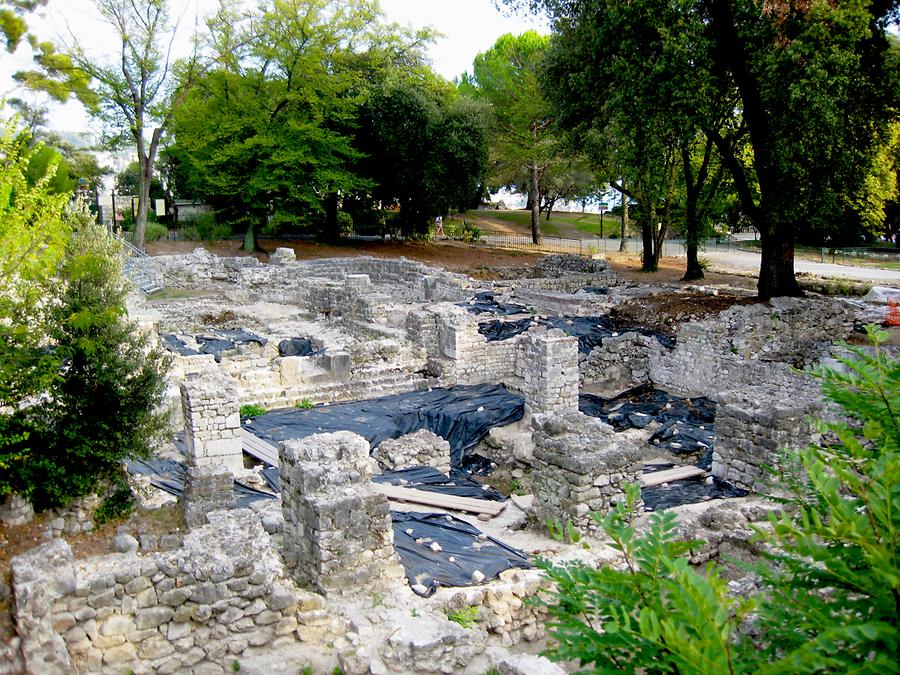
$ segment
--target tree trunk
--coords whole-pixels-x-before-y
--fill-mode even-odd
[[[639,216],[641,220],[642,246],[642,266],[641,271],[646,272],[656,272],[658,268],[658,261],[655,257],[653,252],[654,236],[653,229],[655,226],[655,212],[651,208],[644,204],[639,204]]]
[[[145,247],[146,227],[148,218],[149,206],[149,195],[153,169],[153,164],[145,157],[139,156],[140,177],[138,211],[135,222],[134,245],[142,251]]]
[[[705,177],[705,171],[706,161],[698,173],[696,185],[694,183],[690,152],[686,146],[682,148],[683,169],[686,191],[686,238],[687,260],[686,271],[681,280],[685,281],[703,279],[704,273],[699,261],[698,251],[700,230],[700,223],[698,209],[698,194]],[[707,140],[707,151],[705,159],[708,158],[711,147],[711,143]]]
[[[255,226],[252,222],[246,231],[243,244],[243,250],[249,252],[253,252],[257,250],[257,243],[255,233]]]
[[[787,296],[798,297],[804,295],[794,275],[794,247],[792,234],[789,226],[783,224],[777,225],[767,224],[760,228],[761,260],[758,284],[758,294],[760,299],[768,300],[774,297]]]
[[[538,245],[541,243],[541,235],[539,222],[540,214],[539,168],[536,162],[530,165],[530,184],[529,193],[531,197],[531,222],[532,240],[533,244]]]
[[[337,214],[338,214],[338,194],[327,195],[324,201],[325,215],[325,230],[324,234],[327,241],[336,242],[340,240],[342,234],[339,230]]]
[[[546,219],[548,222],[550,221],[552,209],[555,204],[556,199],[553,199],[548,202],[547,206],[546,215]]]
[[[627,252],[626,233],[626,229],[628,218],[628,198],[623,193],[622,198],[622,212],[619,251],[622,252]]]

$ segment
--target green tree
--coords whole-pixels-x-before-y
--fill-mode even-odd
[[[127,320],[124,306],[129,284],[121,274],[120,243],[110,237],[85,209],[75,213],[76,229],[68,243],[57,279],[59,290],[58,302],[49,310],[48,335],[59,370],[47,389],[48,396],[39,404],[23,411],[34,430],[32,440],[35,451],[24,469],[26,490],[38,509],[65,504],[69,500],[96,490],[103,479],[116,479],[121,473],[121,461],[128,456],[146,456],[165,430],[167,417],[162,411],[168,361],[158,347],[151,347],[149,336]]]
[[[357,112],[365,87],[362,53],[380,44],[382,27],[376,3],[365,0],[349,3],[316,0],[306,3],[261,3],[256,10],[247,10],[227,2],[209,22],[212,48],[218,66],[204,77],[176,117],[172,155],[179,191],[205,198],[217,208],[219,219],[248,232],[251,246],[253,233],[268,224],[273,230],[283,225],[321,227],[337,232],[337,205],[339,197],[368,187],[355,171],[360,156],[353,144]]]
[[[114,188],[118,194],[127,195],[136,195],[140,190],[140,176],[141,170],[138,162],[132,162],[124,169],[116,175]],[[161,198],[165,195],[160,179],[154,176],[151,182],[149,197],[151,200]]]
[[[423,233],[436,215],[446,215],[450,209],[464,210],[482,195],[487,156],[487,117],[484,107],[465,97],[460,97],[448,83],[434,78],[421,82],[409,77],[397,76],[371,95],[361,110],[359,148],[366,156],[361,165],[362,172],[374,182],[373,197],[384,206],[397,206],[399,210],[398,224],[404,233]]]
[[[601,57],[608,48],[595,29],[623,17],[647,38],[629,46],[612,64],[624,73],[621,82],[636,82],[633,65],[653,64],[659,109],[685,115],[712,140],[731,176],[742,207],[760,231],[762,248],[759,289],[760,297],[801,294],[793,272],[793,246],[799,232],[813,228],[824,232],[845,218],[850,195],[860,192],[875,148],[882,142],[897,107],[897,60],[890,58],[885,29],[896,16],[896,3],[863,0],[764,3],[753,0],[696,0],[618,3],[602,0],[573,3],[554,0],[508,1],[549,11],[566,43],[584,51],[579,62],[568,60],[570,70],[563,79],[573,96],[597,96],[597,74],[611,65]],[[753,153],[744,153],[743,143],[718,130],[709,92],[734,93]]]
[[[13,405],[44,390],[53,375],[56,362],[43,346],[44,315],[48,303],[41,301],[51,294],[55,272],[63,253],[70,229],[62,214],[69,195],[52,191],[49,187],[58,165],[49,163],[44,176],[28,176],[35,148],[29,147],[16,127],[16,118],[3,120],[0,130],[0,408]],[[30,430],[21,420],[5,412],[0,412],[0,497],[22,488],[21,469],[26,465],[31,453]]]
[[[538,245],[541,237],[539,218],[542,198],[541,177],[559,156],[560,151],[554,135],[553,122],[549,106],[541,91],[540,76],[542,65],[550,39],[531,30],[519,36],[508,34],[501,36],[491,49],[477,56],[473,64],[473,74],[463,74],[460,88],[463,93],[490,103],[493,113],[493,135],[491,144],[492,182],[498,185],[523,184],[527,186],[531,211],[532,241]]]
[[[160,143],[174,115],[193,85],[199,71],[197,52],[187,60],[172,64],[170,60],[174,33],[178,27],[171,24],[169,0],[95,0],[100,17],[114,29],[117,39],[117,58],[107,61],[99,60],[79,42],[68,47],[68,56],[81,72],[89,78],[91,86],[90,94],[80,96],[93,115],[104,123],[111,135],[108,141],[114,145],[132,144],[136,151],[140,168],[137,212],[134,240],[136,246],[143,248],[150,200],[149,194]],[[177,71],[177,83],[172,71]]]

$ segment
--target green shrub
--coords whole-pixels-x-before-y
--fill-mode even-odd
[[[145,231],[145,241],[155,241],[167,238],[168,234],[168,230],[165,226],[155,222],[148,222]]]
[[[353,232],[354,228],[354,221],[352,215],[345,211],[339,211],[337,214],[337,220],[338,230],[340,234],[349,234]]]
[[[240,407],[239,412],[241,419],[253,418],[262,415],[266,413],[266,409],[258,404],[246,404],[241,406]]]
[[[307,410],[312,409],[315,405],[307,398],[305,398],[300,400],[295,403],[295,408],[303,410]]]
[[[101,525],[118,520],[124,519],[131,514],[134,508],[134,498],[130,488],[125,484],[120,484],[102,501],[95,511],[94,516],[94,520],[97,525]]]
[[[732,598],[713,563],[702,573],[690,567],[684,555],[700,543],[675,541],[675,515],[670,512],[652,514],[647,534],[638,538],[631,521],[639,494],[637,486],[628,488],[626,501],[599,522],[623,557],[624,567],[594,569],[581,564],[556,566],[540,561],[556,588],[541,600],[548,607],[550,634],[556,643],[546,653],[555,660],[573,660],[602,672],[752,673],[897,672],[900,653],[900,508],[900,362],[881,352],[850,348],[851,357],[840,359],[844,372],[824,368],[814,373],[821,381],[825,396],[840,407],[847,420],[821,424],[830,442],[785,454],[783,486],[789,493],[785,510],[771,517],[770,529],[757,533],[765,548],[774,552],[755,568],[766,586],[758,597]],[[877,343],[887,336],[871,326],[868,332]],[[738,630],[746,620],[754,630]]]
[[[115,480],[120,474],[122,460],[130,456],[145,456],[166,431],[166,415],[160,412],[164,400],[165,374],[170,362],[159,348],[151,347],[149,337],[126,319],[125,302],[128,286],[121,273],[120,243],[107,235],[105,229],[91,222],[87,211],[69,241],[58,275],[58,291],[47,320],[47,340],[54,345],[53,355],[60,367],[41,401],[25,411],[33,428],[31,439],[36,451],[24,469],[27,492],[38,509],[67,504],[71,499],[93,492],[103,479]]]
[[[191,221],[190,227],[184,230],[192,230],[200,240],[211,241],[225,239],[231,236],[232,230],[228,224],[218,223],[214,214],[207,212],[199,215],[195,220]]]

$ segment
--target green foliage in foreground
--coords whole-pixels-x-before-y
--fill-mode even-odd
[[[632,486],[626,501],[600,521],[615,547],[623,553],[624,567],[593,569],[580,564],[557,567],[541,562],[557,589],[544,600],[550,613],[550,631],[556,642],[547,652],[555,660],[575,660],[597,672],[693,673],[900,673],[900,561],[898,557],[900,519],[900,362],[882,352],[849,347],[850,357],[841,359],[841,370],[823,368],[815,372],[828,399],[842,409],[844,421],[821,423],[828,442],[787,453],[789,499],[782,513],[771,517],[770,529],[757,535],[776,552],[756,570],[764,581],[764,592],[752,598],[732,598],[713,564],[702,573],[691,568],[683,555],[698,542],[676,542],[674,514],[653,513],[647,535],[638,536],[630,520],[639,492]],[[877,342],[886,336],[870,326],[869,333]]]

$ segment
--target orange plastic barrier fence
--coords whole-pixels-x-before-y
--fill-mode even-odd
[[[900,301],[892,298],[888,300],[887,314],[886,319],[886,324],[892,326],[900,326]]]

